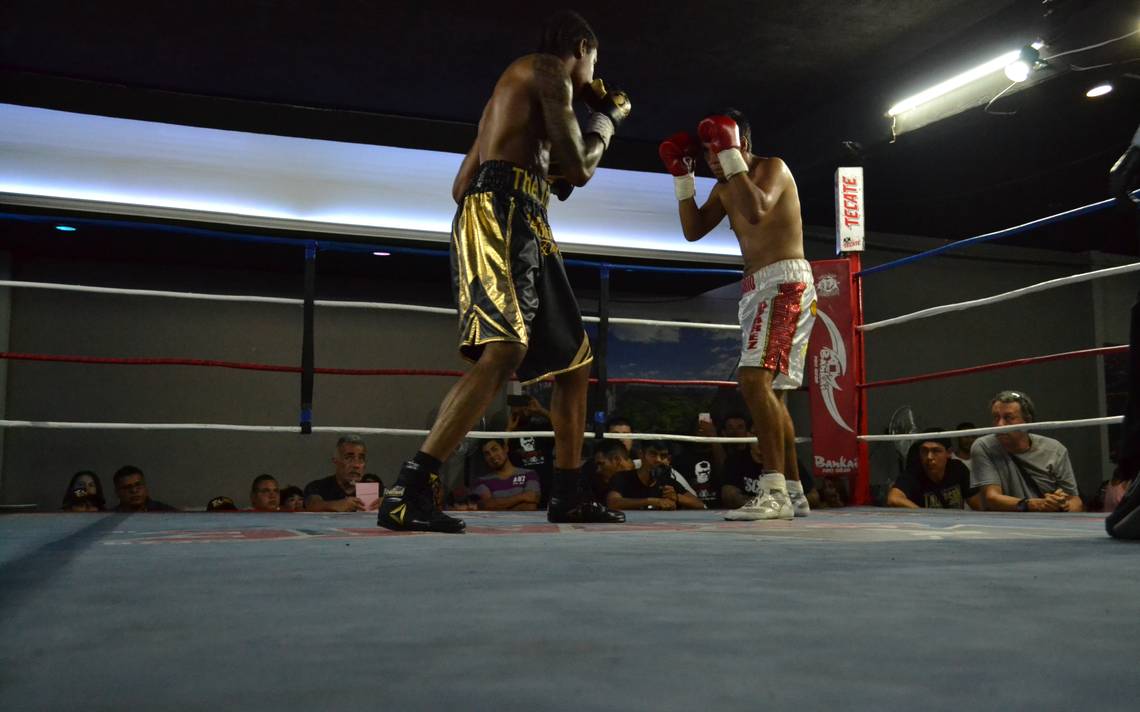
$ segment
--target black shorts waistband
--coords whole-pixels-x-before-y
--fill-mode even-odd
[[[488,161],[481,164],[474,178],[467,189],[468,193],[489,191],[507,193],[532,201],[544,208],[548,205],[550,187],[545,178],[518,165],[505,161]]]

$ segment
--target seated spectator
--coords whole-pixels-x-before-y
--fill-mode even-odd
[[[951,452],[951,458],[962,463],[969,471],[971,467],[971,462],[970,453],[973,443],[977,440],[977,436],[959,436],[956,440],[956,446]],[[972,429],[977,427],[974,423],[966,421],[958,424],[955,429],[960,430]]]
[[[272,475],[264,474],[257,476],[251,483],[250,501],[253,511],[266,511],[275,512],[280,510],[281,497],[278,482]]]
[[[113,482],[119,501],[116,511],[121,512],[165,512],[178,511],[174,507],[156,500],[151,499],[143,472],[135,466],[127,465],[117,470],[113,476]]]
[[[224,496],[216,496],[207,503],[206,508],[207,513],[208,512],[239,511],[235,503],[230,497]]]
[[[1038,434],[1015,430],[978,437],[971,449],[972,470],[971,485],[980,489],[982,505],[985,510],[1035,512],[1083,512],[1083,503],[1078,492],[1074,474],[1067,450],[1060,442]],[[1000,392],[991,399],[990,406],[993,424],[997,426],[1033,422],[1036,415],[1032,400],[1022,392],[1006,390]]]
[[[606,423],[606,432],[611,433],[632,433],[633,429],[630,421],[624,417],[620,416],[611,416]],[[640,456],[640,448],[636,447],[632,439],[623,439],[618,441],[625,446],[631,457],[636,462]]]
[[[332,461],[334,465],[334,474],[327,477],[309,482],[304,489],[306,511],[325,512],[352,512],[378,509],[382,496],[366,508],[362,501],[355,496],[355,484],[363,477],[366,460],[366,447],[362,438],[356,435],[344,435],[337,440]]]
[[[749,417],[741,413],[729,413],[724,419],[719,432],[721,437],[748,437],[753,435],[751,428],[751,421]],[[732,453],[743,453],[749,450],[749,443],[715,443],[712,445],[713,465],[718,471],[722,471],[728,456]]]
[[[488,474],[479,480],[473,492],[479,496],[478,507],[483,510],[537,510],[541,495],[541,485],[538,474],[532,470],[518,468],[510,461],[504,440],[492,439],[483,442],[481,449]]]
[[[628,451],[622,440],[602,440],[595,453],[593,474],[590,479],[591,488],[597,502],[604,502],[611,489],[611,482],[618,473],[637,471]]]
[[[552,438],[525,436],[508,440],[509,457],[514,465],[520,468],[534,471],[538,474],[541,490],[540,508],[544,508],[549,498],[554,463]],[[525,405],[518,401],[511,405],[507,427],[507,431],[547,431],[552,429],[549,412],[535,397],[521,396],[526,399]]]
[[[304,510],[304,495],[302,489],[296,486],[288,486],[280,491],[280,511],[287,511],[291,512]]]
[[[692,443],[685,445],[683,450],[673,461],[674,470],[683,484],[708,507],[714,507],[718,499],[724,458],[724,450],[719,443]],[[698,418],[695,434],[704,437],[716,437],[717,432],[712,420]]]
[[[888,506],[904,508],[930,508],[963,509],[968,501],[971,509],[981,509],[980,497],[970,486],[970,472],[962,462],[951,458],[951,442],[949,438],[938,437],[934,434],[942,431],[938,428],[925,430],[926,437],[912,444],[908,454],[906,471],[898,478],[889,491],[886,500]]]
[[[671,454],[667,444],[662,441],[650,441],[643,446],[641,464],[636,470],[620,472],[613,476],[606,502],[607,506],[615,510],[646,509],[674,510],[679,508],[688,509],[705,509],[704,504],[696,497],[688,492],[674,475],[670,462]]]
[[[74,512],[91,512],[104,511],[106,506],[102,485],[98,477],[94,472],[85,470],[74,474],[68,484],[62,506],[64,510]]]

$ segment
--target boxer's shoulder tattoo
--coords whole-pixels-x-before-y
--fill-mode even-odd
[[[555,57],[551,55],[540,54],[535,56],[534,69],[536,84],[541,98],[544,103],[563,105],[569,105],[572,93],[570,80],[562,63]]]

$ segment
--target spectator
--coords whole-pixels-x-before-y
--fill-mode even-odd
[[[671,454],[667,444],[662,441],[650,441],[643,446],[641,464],[636,470],[621,472],[614,475],[610,483],[611,490],[607,495],[607,505],[612,509],[624,510],[633,509],[653,509],[672,510],[680,508],[687,509],[705,509],[704,504],[696,497],[688,492],[674,475],[670,462]]]
[[[978,437],[971,449],[972,471],[971,484],[981,490],[981,500],[985,510],[1034,512],[1083,511],[1083,504],[1077,490],[1075,478],[1067,450],[1060,442],[1044,436],[1015,430]],[[1033,422],[1036,415],[1032,400],[1023,392],[1004,390],[995,395],[990,402],[992,421],[995,426]]]
[[[309,482],[304,489],[305,511],[345,512],[376,510],[383,498],[378,499],[367,507],[355,495],[355,484],[363,477],[366,460],[366,447],[363,440],[359,435],[342,435],[337,441],[332,460],[334,467],[334,474],[327,477]]]
[[[970,486],[970,472],[963,463],[951,457],[951,439],[932,435],[942,431],[936,428],[923,431],[928,435],[913,444],[908,453],[906,470],[891,487],[887,496],[887,506],[905,508],[929,508],[964,509],[968,500],[971,509],[981,509],[980,498]]]
[[[127,465],[117,470],[113,476],[113,482],[119,501],[116,511],[121,512],[164,512],[177,511],[173,506],[151,499],[143,472],[135,466]]]
[[[539,507],[545,507],[548,500],[553,469],[553,438],[525,436],[509,440],[508,447],[512,463],[519,468],[535,471],[538,475],[541,488]],[[511,405],[507,428],[508,431],[547,431],[552,429],[549,412],[534,397],[520,396],[526,399],[526,404],[518,401]]]
[[[224,496],[216,496],[207,503],[206,508],[206,512],[239,511],[235,503],[230,497]]]
[[[250,497],[251,506],[254,511],[268,511],[275,512],[280,510],[281,494],[277,480],[270,474],[261,474],[252,481]]]
[[[304,510],[304,495],[302,489],[296,486],[288,486],[280,491],[280,511],[287,511],[291,512]]]
[[[474,489],[474,494],[479,496],[478,507],[483,510],[537,510],[541,495],[541,485],[536,471],[517,468],[509,459],[505,440],[491,439],[483,442],[481,450],[488,472],[486,476],[481,478]]]
[[[691,493],[698,497],[707,507],[715,506],[718,498],[724,458],[724,448],[718,443],[693,443],[685,446],[681,453],[674,461],[674,469],[679,479]],[[703,419],[699,417],[697,422],[696,435],[704,437],[714,437],[718,434],[711,419]]]
[[[628,450],[621,440],[603,440],[595,452],[594,471],[591,480],[591,487],[597,501],[605,501],[611,489],[611,482],[616,475],[623,472],[632,472],[636,470]]]
[[[751,420],[748,416],[738,413],[730,413],[725,417],[720,430],[721,437],[748,437],[752,436],[751,427]],[[714,443],[712,450],[714,467],[718,472],[722,472],[728,456],[733,453],[744,453],[748,451],[750,444],[742,443],[730,443],[724,444]]]
[[[631,422],[623,416],[611,416],[606,423],[606,432],[613,433],[633,433]],[[636,448],[632,439],[623,439],[619,441],[625,446],[630,456],[636,463],[640,456],[640,448]]]
[[[951,452],[951,458],[962,463],[966,467],[968,471],[971,469],[971,460],[970,453],[973,443],[977,440],[977,436],[959,436],[956,440],[956,446]],[[977,427],[974,423],[966,421],[960,423],[956,426],[956,430],[963,430],[972,429]]]
[[[74,474],[68,484],[62,506],[65,511],[82,512],[105,511],[106,506],[104,493],[100,480],[94,472],[85,470]]]

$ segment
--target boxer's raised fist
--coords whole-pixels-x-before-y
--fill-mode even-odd
[[[678,132],[664,141],[659,146],[659,156],[663,162],[667,171],[674,176],[683,176],[695,172],[696,160],[699,156],[699,149],[692,135],[687,132]]]
[[[726,116],[720,115],[715,115],[703,119],[698,126],[698,132],[701,142],[715,154],[731,148],[739,149],[741,146],[738,126],[734,120]]]

